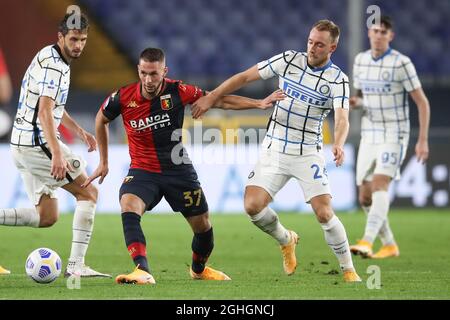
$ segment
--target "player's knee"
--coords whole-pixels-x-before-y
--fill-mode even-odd
[[[326,223],[332,218],[334,214],[332,209],[328,207],[324,206],[323,207],[317,208],[315,214],[316,212],[317,221],[318,219],[319,223]]]
[[[57,221],[58,220],[58,216],[56,215],[53,215],[49,216],[41,216],[39,226],[41,228],[45,228],[53,226]]]
[[[88,197],[90,198],[89,201],[96,203],[98,199],[98,190],[95,186],[91,185],[89,186],[91,187],[88,191]]]
[[[76,195],[77,200],[80,201],[90,201],[96,203],[97,203],[98,195],[98,190],[95,186],[91,185],[90,185],[85,189],[83,189],[83,190],[80,194]]]
[[[245,210],[248,215],[255,215],[262,211],[267,205],[262,201],[260,201],[260,199],[253,197],[245,197],[244,202],[244,206]]]
[[[206,232],[211,229],[212,226],[210,221],[208,212],[205,213],[197,216],[187,218],[188,221],[194,233],[202,233]]]
[[[371,206],[372,201],[371,196],[372,195],[360,194],[358,198],[360,205],[364,207],[368,207]]]
[[[130,212],[139,213],[143,212],[142,208],[140,208],[140,206],[132,202],[128,201],[121,201],[120,204],[122,213],[123,212]]]

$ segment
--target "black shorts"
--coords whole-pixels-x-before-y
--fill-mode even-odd
[[[119,199],[125,194],[132,194],[137,196],[143,200],[146,206],[147,211],[152,210],[161,200],[163,196],[174,211],[182,213],[184,217],[189,217],[203,214],[208,211],[208,205],[196,173],[195,168],[191,167],[176,174],[154,173],[139,169],[130,169],[120,189]]]

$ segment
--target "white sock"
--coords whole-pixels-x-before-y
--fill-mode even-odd
[[[396,244],[393,233],[390,227],[388,216],[385,221],[383,223],[378,234],[379,237],[383,245],[391,245]],[[364,212],[368,215],[370,211],[371,206],[362,206]]]
[[[94,224],[94,218],[96,206],[95,202],[87,201],[77,201],[76,209],[75,210],[73,220],[73,231],[72,246],[69,261],[79,261],[84,263],[84,260],[91,236]]]
[[[11,209],[0,209],[0,225],[15,226],[22,226],[39,227],[40,217],[38,213],[35,208],[13,208]]]
[[[324,231],[325,240],[332,250],[336,256],[339,262],[341,270],[345,270],[354,269],[353,265],[347,237],[345,229],[343,225],[337,216],[333,214],[333,216],[329,221],[325,223],[321,223],[322,228]]]
[[[396,244],[393,233],[390,227],[388,216],[383,223],[381,228],[380,229],[379,234],[378,234],[383,245],[392,245]]]
[[[377,191],[372,194],[372,205],[368,214],[368,216],[364,235],[363,240],[373,243],[377,235],[378,235],[383,224],[387,218],[390,203],[388,191]]]
[[[289,232],[280,222],[278,216],[274,210],[266,206],[262,211],[257,214],[250,217],[251,221],[260,229],[271,236],[278,241],[280,245],[285,245],[289,243],[291,237]]]

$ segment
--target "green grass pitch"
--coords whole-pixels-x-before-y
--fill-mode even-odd
[[[300,237],[297,255],[299,262],[297,272],[289,277],[283,274],[280,250],[273,240],[253,226],[244,214],[230,215],[211,215],[215,236],[215,248],[209,261],[210,265],[227,273],[233,280],[228,282],[194,281],[189,278],[188,269],[191,257],[191,242],[192,234],[188,225],[180,214],[155,215],[145,214],[142,225],[147,239],[147,249],[152,272],[157,282],[155,286],[126,286],[114,284],[113,279],[81,279],[81,289],[67,289],[66,280],[62,276],[53,283],[45,285],[35,283],[25,275],[24,265],[27,255],[37,247],[50,247],[59,253],[65,266],[70,248],[72,215],[62,215],[56,225],[48,229],[41,229],[0,227],[0,264],[12,271],[12,275],[0,276],[0,299],[213,299],[444,299],[450,299],[450,215],[448,211],[438,210],[396,210],[390,213],[390,221],[401,251],[401,257],[381,261],[354,257],[354,264],[364,282],[357,284],[347,284],[342,281],[342,275],[335,272],[338,268],[337,261],[325,242],[321,228],[312,215],[280,214],[281,220],[285,226],[298,232]],[[124,244],[120,215],[97,215],[94,232],[86,261],[92,268],[114,275],[131,271],[133,266]],[[362,235],[366,215],[360,213],[338,214],[345,226],[351,243]],[[366,281],[370,275],[366,269],[371,265],[377,265],[381,271],[381,289],[368,289]],[[380,247],[377,241],[375,249]]]

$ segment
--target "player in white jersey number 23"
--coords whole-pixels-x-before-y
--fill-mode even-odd
[[[354,268],[344,226],[334,213],[331,204],[331,195],[322,148],[322,126],[324,119],[331,110],[335,113],[335,139],[332,149],[337,167],[345,161],[343,148],[348,132],[349,87],[348,78],[331,60],[332,53],[336,50],[339,38],[339,28],[330,20],[321,20],[314,24],[310,32],[306,52],[287,51],[261,62],[245,71],[237,74],[225,81],[208,95],[198,100],[193,106],[193,116],[198,117],[211,108],[219,97],[232,92],[253,81],[278,77],[279,87],[287,96],[284,100],[277,102],[273,111],[262,146],[261,156],[254,170],[250,173],[245,192],[244,207],[252,222],[259,228],[274,238],[280,245],[283,257],[284,272],[289,275],[294,273],[297,265],[295,250],[299,237],[293,230],[288,230],[282,225],[276,212],[268,206],[276,194],[287,182],[290,178],[295,178],[302,188],[306,201],[310,203],[324,232],[326,242],[337,257],[346,282],[361,281]]]

